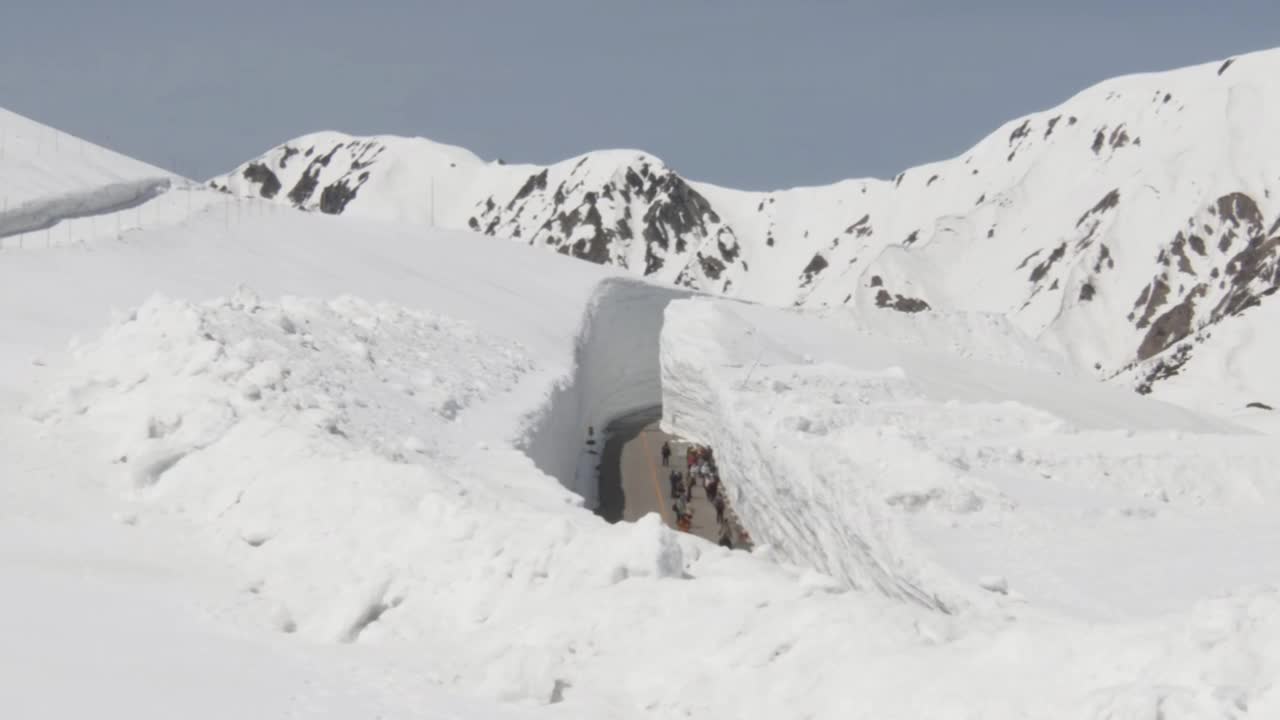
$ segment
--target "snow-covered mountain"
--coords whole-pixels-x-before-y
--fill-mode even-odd
[[[1163,354],[1179,352],[1182,364],[1194,353],[1176,348],[1201,330],[1263,303],[1278,285],[1277,244],[1280,210],[1270,195],[1280,183],[1280,146],[1269,127],[1280,114],[1280,51],[1268,51],[1169,72],[1116,78],[1086,90],[1057,107],[1011,120],[958,158],[906,170],[891,181],[868,179],[774,192],[744,192],[686,180],[649,155],[634,151],[594,152],[546,167],[485,162],[465,150],[414,138],[356,138],[326,131],[288,142],[210,182],[233,193],[271,198],[307,209],[478,230],[696,289],[782,305],[824,306],[863,305],[912,312],[933,308],[1007,313],[1024,330],[1068,354],[1080,367],[1106,378]]]

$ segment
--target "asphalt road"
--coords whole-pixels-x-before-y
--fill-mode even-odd
[[[685,453],[688,445],[662,432],[658,427],[661,411],[656,408],[619,419],[609,426],[601,458],[598,513],[610,522],[633,521],[651,512],[658,512],[665,523],[675,528],[675,520],[670,493],[669,473],[674,468],[685,474]],[[717,543],[719,535],[714,509],[707,499],[701,485],[694,488],[690,505],[693,513],[691,533]],[[664,441],[670,441],[672,448],[671,467],[662,466],[660,450]]]

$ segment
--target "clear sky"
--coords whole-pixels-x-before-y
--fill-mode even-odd
[[[688,177],[752,190],[823,183],[846,177],[893,175],[905,167],[958,154],[1007,119],[1055,104],[1096,81],[1124,73],[1172,68],[1280,45],[1280,3],[1273,0],[861,0],[625,0],[307,0],[6,0],[0,15],[0,106],[200,180],[215,175],[289,138],[317,129],[421,135],[510,161],[551,162],[595,148],[630,147],[648,150]]]

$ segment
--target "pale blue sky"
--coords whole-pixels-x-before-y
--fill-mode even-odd
[[[0,106],[202,180],[291,137],[318,129],[421,135],[467,147],[485,157],[546,163],[599,147],[634,147],[651,151],[688,177],[755,189],[822,183],[853,176],[891,176],[907,166],[956,155],[1006,119],[1054,104],[1088,85],[1114,75],[1203,62],[1280,44],[1280,2],[1161,0],[980,0],[866,0],[858,3],[829,0],[629,0],[440,0],[432,2],[303,0],[8,0],[0,17]]]

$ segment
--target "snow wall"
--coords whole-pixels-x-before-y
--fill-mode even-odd
[[[694,293],[623,278],[605,280],[594,290],[584,315],[576,341],[572,375],[558,383],[545,405],[528,419],[525,434],[519,445],[537,467],[583,497],[588,507],[595,507],[598,501],[597,481],[586,443],[588,426],[595,427],[597,447],[603,448],[602,432],[612,420],[637,411],[662,405],[661,369],[658,350],[666,306],[673,300],[691,297]]]
[[[162,177],[112,183],[85,190],[39,198],[0,212],[0,238],[45,229],[63,220],[105,214],[129,209],[152,199],[169,189],[172,181],[168,178]]]
[[[954,602],[971,594],[956,591],[950,578],[935,573],[914,554],[912,545],[889,516],[872,501],[871,477],[857,477],[859,469],[831,462],[842,454],[804,444],[800,434],[783,433],[750,404],[741,402],[743,378],[766,379],[767,367],[754,367],[759,357],[791,354],[785,341],[751,326],[745,319],[721,312],[715,303],[680,303],[668,309],[661,340],[662,429],[713,447],[732,504],[763,551],[789,563],[815,569],[851,586],[934,610],[951,611]]]

